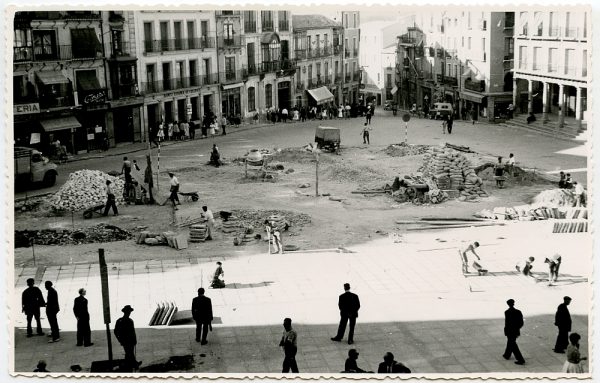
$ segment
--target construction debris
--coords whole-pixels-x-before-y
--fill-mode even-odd
[[[195,224],[190,227],[189,241],[192,242],[205,242],[206,235],[207,231],[207,225],[205,224]]]
[[[453,189],[461,191],[459,200],[472,200],[488,196],[487,192],[483,189],[483,183],[482,178],[478,177],[471,162],[462,154],[453,149],[449,148],[431,147],[423,157],[423,165],[421,169],[424,176],[432,178],[439,189]]]
[[[23,230],[15,230],[15,247],[29,247],[32,242],[36,245],[74,245],[94,243],[102,243],[126,240],[132,237],[131,233],[113,225],[102,224],[75,230],[63,229]]]
[[[573,206],[576,200],[575,194],[572,190],[568,189],[557,188],[555,189],[545,190],[539,193],[533,200],[532,204],[542,206],[554,206],[558,207],[565,206]]]
[[[152,246],[160,245],[167,246],[171,247],[177,250],[185,249],[188,247],[188,243],[187,239],[184,234],[178,234],[174,232],[170,231],[165,232],[161,233],[153,233],[149,231],[142,231],[136,235],[135,240],[137,244],[144,244]]]
[[[48,202],[53,208],[57,210],[78,211],[87,209],[100,204],[104,204],[107,198],[106,187],[106,181],[110,179],[112,190],[116,198],[116,205],[124,204],[123,192],[124,182],[121,178],[115,177],[98,170],[81,170],[70,174],[66,183],[52,196],[48,198]]]
[[[423,154],[427,152],[430,146],[422,145],[414,145],[408,144],[403,142],[403,143],[389,145],[384,151],[387,155],[394,157],[401,157],[408,156],[419,155]]]

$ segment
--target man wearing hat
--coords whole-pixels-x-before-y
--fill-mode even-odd
[[[507,343],[505,351],[503,355],[504,359],[508,360],[513,353],[516,359],[515,364],[522,365],[526,363],[517,345],[516,340],[520,335],[520,330],[524,324],[523,320],[523,316],[520,310],[514,308],[515,300],[510,299],[506,302],[509,307],[505,312],[505,322],[504,333],[507,339]]]
[[[555,316],[555,324],[558,328],[558,333],[554,349],[552,350],[556,353],[565,353],[565,350],[569,344],[569,333],[571,330],[572,322],[568,306],[572,300],[569,296],[565,296],[562,303],[558,306]]]
[[[339,296],[338,306],[340,311],[340,321],[337,334],[335,337],[331,338],[331,340],[339,342],[343,338],[348,321],[350,325],[348,336],[348,344],[353,344],[353,338],[356,321],[360,307],[359,297],[350,291],[350,284],[345,282],[344,287],[345,292]]]
[[[211,299],[204,295],[206,289],[202,288],[198,288],[198,296],[193,299],[192,304],[192,315],[196,323],[196,342],[201,342],[201,346],[207,344],[207,336],[208,332],[211,327],[211,323],[213,319],[213,316]]]
[[[133,320],[130,317],[131,312],[135,310],[129,305],[125,305],[121,311],[125,314],[116,321],[114,333],[117,339],[124,349],[125,353],[125,368],[134,370],[137,369],[142,362],[136,360],[135,349],[137,342],[134,324]]]
[[[25,313],[27,321],[27,337],[33,337],[32,320],[34,317],[36,321],[37,335],[44,335],[41,325],[40,316],[40,307],[45,307],[45,301],[41,291],[35,284],[35,281],[32,277],[27,280],[27,287],[22,294],[22,312]]]
[[[348,357],[345,363],[345,367],[344,372],[347,373],[366,373],[370,371],[367,371],[363,370],[357,366],[357,361],[359,354],[357,350],[355,349],[350,349],[348,353]]]

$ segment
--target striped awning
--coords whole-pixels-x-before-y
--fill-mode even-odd
[[[334,96],[329,90],[327,87],[321,87],[319,88],[313,89],[309,89],[308,92],[317,103],[317,105],[332,101],[334,100]]]

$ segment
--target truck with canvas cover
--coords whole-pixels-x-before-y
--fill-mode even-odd
[[[15,185],[29,186],[35,183],[42,183],[44,186],[49,187],[54,185],[58,174],[57,169],[57,165],[52,162],[40,152],[36,149],[25,147],[14,147],[14,165]]]
[[[341,140],[340,137],[340,129],[332,127],[322,127],[320,126],[316,128],[315,135],[315,141],[317,144],[317,148],[321,149],[338,152],[340,145]]]

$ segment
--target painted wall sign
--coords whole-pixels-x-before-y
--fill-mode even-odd
[[[27,114],[40,113],[39,103],[29,103],[27,104],[18,104],[13,106],[13,111],[14,115],[20,115]]]

